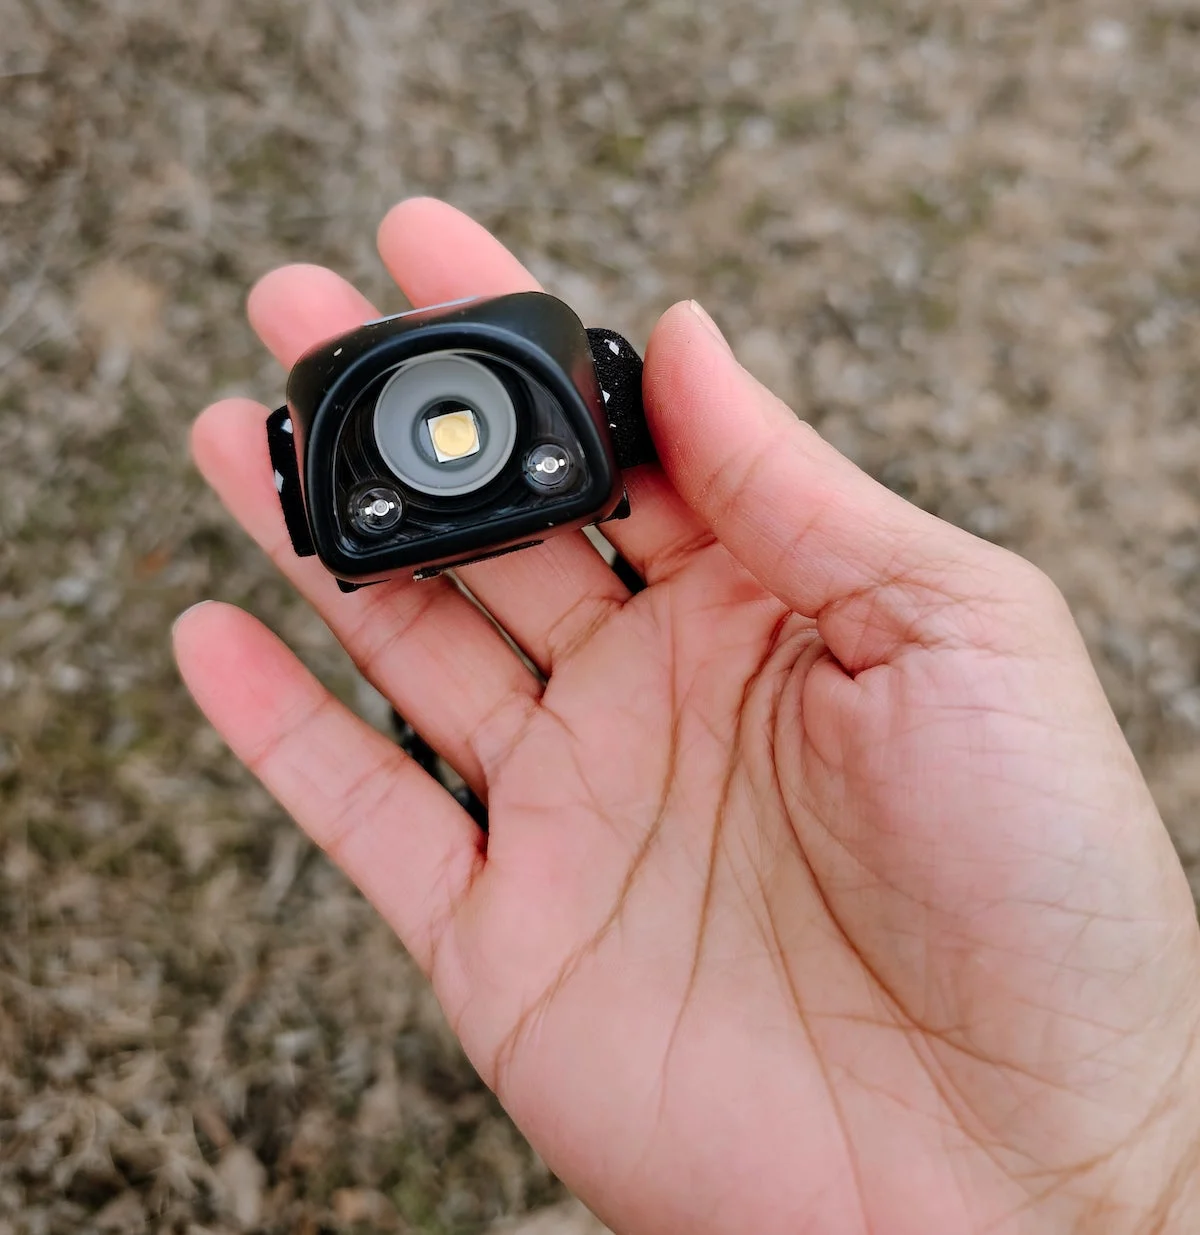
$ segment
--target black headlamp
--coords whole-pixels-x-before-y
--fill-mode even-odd
[[[408,572],[418,578],[539,543],[553,535],[629,514],[621,472],[655,457],[643,414],[640,357],[623,337],[605,329],[586,329],[568,305],[544,293],[522,293],[490,299],[473,299],[385,318],[328,341],[305,354],[290,372],[286,406],[271,415],[266,425],[275,480],[293,547],[300,556],[316,555],[346,591]]]

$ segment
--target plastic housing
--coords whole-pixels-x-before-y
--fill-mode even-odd
[[[359,585],[403,573],[459,565],[601,521],[618,509],[623,490],[587,330],[564,302],[543,293],[523,293],[490,299],[474,299],[374,321],[311,349],[293,367],[287,389],[308,523],[318,558],[337,577]],[[410,493],[387,471],[379,474],[402,491],[411,512],[392,537],[375,544],[348,535],[341,508],[344,497],[347,443],[356,442],[351,430],[378,386],[404,361],[435,351],[463,351],[491,361],[516,384],[527,383],[528,422],[501,477],[464,501],[436,501]],[[570,443],[580,462],[579,481],[565,493],[536,493],[520,479],[522,456],[533,440],[543,440],[548,422],[557,425],[551,436]],[[360,471],[370,446],[358,443]]]

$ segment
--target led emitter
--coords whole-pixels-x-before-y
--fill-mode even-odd
[[[478,453],[481,447],[478,427],[473,413],[468,408],[431,417],[427,422],[435,455],[439,463],[445,463],[471,456]]]

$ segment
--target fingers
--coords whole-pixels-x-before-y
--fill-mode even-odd
[[[262,341],[285,368],[290,368],[309,349],[326,340],[376,318],[378,314],[369,301],[344,279],[328,269],[316,265],[297,264],[279,269],[265,276],[251,291],[247,307],[251,324]]]
[[[177,624],[173,638],[182,675],[202,711],[235,752],[315,842],[331,856],[388,920],[424,971],[430,973],[442,934],[483,863],[478,830],[451,797],[393,744],[350,713],[317,682],[281,642],[250,616],[228,605],[206,604],[186,613]]]
[[[629,591],[582,534],[556,536],[543,545],[456,571],[473,596],[500,622],[509,635],[546,676],[584,645],[629,598]]]
[[[388,270],[414,306],[426,306],[469,296],[492,297],[516,292],[541,290],[535,277],[497,240],[478,223],[447,204],[427,197],[402,201],[387,214],[378,231],[378,250]]]
[[[604,524],[602,528],[603,535],[632,566],[640,577],[651,585],[664,581],[687,564],[693,554],[712,545],[716,540],[710,528],[686,505],[662,470],[656,466],[642,466],[628,470],[624,477],[631,511],[629,518]]]
[[[346,596],[315,559],[297,559],[288,538],[273,483],[264,430],[266,409],[248,400],[232,400],[212,406],[197,421],[191,438],[197,466],[236,519],[315,608],[363,672],[481,797],[485,795],[488,774],[501,762],[536,703],[540,687],[485,616],[447,580],[390,582]]]
[[[711,321],[687,303],[672,307],[656,328],[648,350],[645,384],[648,412],[665,471],[688,504],[759,581],[798,612],[817,620],[822,636],[844,668],[852,674],[888,659],[903,647],[955,639],[962,630],[962,601],[987,586],[988,555],[1001,553],[919,510],[868,477],[821,439],[741,367]]]

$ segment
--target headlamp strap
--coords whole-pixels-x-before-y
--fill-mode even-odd
[[[315,551],[305,509],[290,410],[285,406],[275,411],[268,417],[266,425],[270,459],[274,474],[274,481],[285,520],[285,524],[297,557],[315,556]]]
[[[614,446],[618,464],[622,470],[657,461],[657,454],[647,425],[642,395],[643,362],[636,350],[623,336],[605,328],[589,328],[587,332],[591,345],[598,380],[604,398],[610,433]]]

